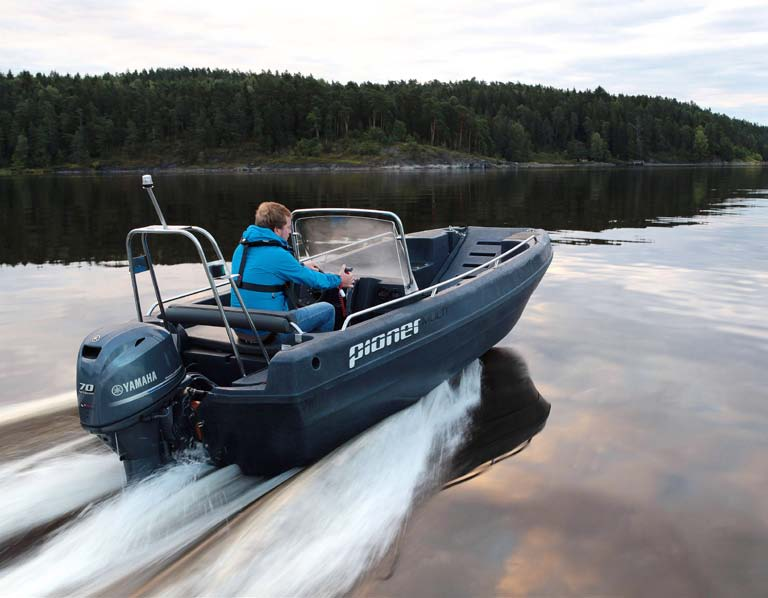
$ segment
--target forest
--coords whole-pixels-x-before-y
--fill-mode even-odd
[[[453,82],[392,81],[387,84],[330,82],[301,74],[178,68],[93,76],[17,73],[0,74],[0,169],[95,168],[133,164],[180,165],[209,165],[225,157],[241,164],[272,160],[312,161],[331,156],[375,162],[391,157],[419,160],[429,148],[513,162],[539,161],[660,162],[760,161],[768,159],[768,127],[718,114],[693,104],[660,97],[612,95],[601,88],[581,91],[526,84],[469,80]]]

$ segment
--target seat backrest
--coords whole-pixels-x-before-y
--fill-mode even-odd
[[[187,327],[196,325],[219,326],[224,326],[220,311],[217,306],[188,303],[176,303],[165,308],[165,312],[167,321]],[[291,325],[296,322],[295,313],[291,311],[248,310],[253,322],[258,330],[279,333],[289,333],[295,331]],[[241,308],[224,307],[224,312],[229,323],[232,327],[249,329],[250,326]]]

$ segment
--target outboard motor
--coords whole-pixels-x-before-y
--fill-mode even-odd
[[[147,475],[170,461],[172,452],[177,448],[184,435],[174,423],[174,412],[182,408],[180,399],[185,393],[185,369],[173,335],[158,324],[130,322],[124,324],[96,330],[83,341],[78,356],[77,381],[80,422],[84,429],[99,436],[123,461],[128,481],[133,481]]]

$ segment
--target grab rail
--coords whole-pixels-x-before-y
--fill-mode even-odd
[[[491,267],[497,267],[501,260],[532,240],[538,243],[538,241],[535,234],[516,244],[515,246],[503,253],[474,268],[447,280],[404,296],[351,314],[346,317],[340,330],[345,330],[349,325],[352,320],[362,315],[380,310],[399,303],[428,295],[435,296],[440,288],[460,281],[465,278],[469,277],[476,272]],[[523,255],[523,251],[518,255]],[[511,259],[518,256],[513,256]]]
[[[241,308],[268,365],[270,361],[267,351],[236,284],[227,267],[226,262],[216,240],[207,230],[194,226],[182,225],[168,226],[153,191],[154,185],[151,174],[142,175],[142,186],[151,200],[162,226],[148,226],[131,230],[126,237],[126,250],[138,322],[143,322],[141,303],[136,276],[138,272],[149,271],[157,303],[149,312],[148,317],[155,307],[159,307],[162,318],[168,326],[163,299],[157,280],[148,242],[148,235],[181,235],[192,241],[204,268],[210,289],[223,322],[233,353],[242,376],[246,375],[245,367],[235,341],[234,334],[226,316],[218,289],[221,285],[215,284],[214,279],[226,279],[240,303]],[[209,262],[197,236],[205,237],[214,251],[216,259]],[[144,254],[134,259],[131,240],[137,235],[140,237]]]
[[[269,357],[237,287],[231,275],[227,272],[226,263],[217,242],[209,232],[200,227],[183,225],[179,226],[164,225],[160,226],[149,226],[131,230],[128,234],[126,240],[126,248],[130,271],[136,309],[139,321],[143,322],[140,300],[136,278],[131,242],[134,236],[140,235],[147,267],[150,273],[157,301],[162,316],[165,320],[165,307],[156,278],[147,240],[147,235],[179,235],[188,238],[193,244],[198,253],[206,274],[217,307],[219,311],[231,345],[234,357],[243,376],[246,376],[245,368],[235,341],[233,332],[225,315],[222,302],[214,278],[226,278],[239,301],[251,329],[258,340],[267,364],[269,364]],[[197,233],[208,240],[215,252],[217,259],[212,261],[208,261],[198,238],[192,233]],[[220,274],[214,277],[212,273],[213,266]]]
[[[173,296],[165,299],[164,303],[168,303],[200,293],[211,290],[210,286],[204,287]],[[156,301],[145,314],[145,317],[151,317],[155,309],[157,309],[160,303]],[[229,280],[226,280],[215,285],[217,289],[230,284]],[[232,274],[230,278],[235,279],[239,277],[239,274]]]

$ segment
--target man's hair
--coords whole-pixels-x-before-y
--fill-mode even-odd
[[[255,214],[255,225],[270,229],[281,228],[286,225],[291,216],[290,210],[280,203],[274,202],[263,202],[258,207]]]

